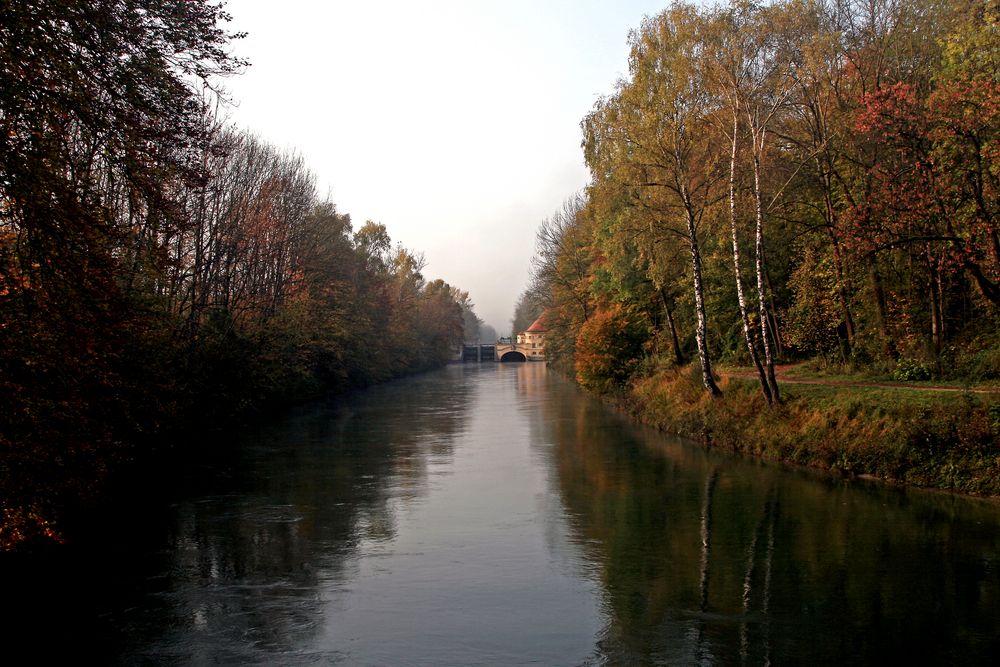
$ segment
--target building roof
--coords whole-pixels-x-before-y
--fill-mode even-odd
[[[526,332],[535,333],[545,332],[545,315],[544,313],[536,319],[526,330]]]

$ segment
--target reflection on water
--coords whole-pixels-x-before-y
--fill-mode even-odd
[[[538,421],[556,428],[554,459],[574,538],[598,569],[606,619],[595,648],[596,662],[611,664],[849,664],[858,663],[985,664],[1000,653],[1000,507],[994,503],[874,486],[853,485],[752,461],[727,458],[628,427],[560,383],[552,382],[549,412]]]
[[[1,574],[20,613],[10,636],[42,635],[46,651],[122,664],[604,665],[903,662],[978,663],[1000,654],[1000,506],[966,499],[844,483],[751,461],[728,459],[626,424],[539,364],[460,366],[375,388],[338,402],[312,405],[225,444],[217,436],[200,461],[146,503],[127,507],[90,543],[65,556]]]

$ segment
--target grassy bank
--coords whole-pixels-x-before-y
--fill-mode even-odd
[[[699,440],[712,447],[763,458],[823,469],[845,476],[870,476],[894,483],[937,488],[979,495],[1000,496],[1000,395],[863,386],[783,384],[784,404],[769,409],[755,381],[722,377],[723,397],[713,400],[702,387],[699,374],[690,369],[664,369],[633,382],[624,401],[629,412],[639,420],[660,429]]]

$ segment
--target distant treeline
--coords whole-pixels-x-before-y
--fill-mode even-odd
[[[584,149],[593,183],[540,227],[533,284],[521,297],[516,318],[520,323],[548,308],[547,356],[594,390],[612,390],[652,366],[694,361],[706,390],[718,393],[711,365],[718,360],[757,366],[761,391],[769,402],[781,399],[772,371],[775,359],[809,355],[854,368],[879,369],[903,379],[939,378],[1000,379],[1000,337],[997,333],[1000,280],[1000,12],[993,0],[783,0],[766,4],[739,2],[713,8],[677,3],[645,21],[630,37],[629,74],[583,119]]]
[[[384,225],[368,222],[355,231],[348,216],[317,195],[315,180],[301,158],[219,122],[214,84],[246,65],[229,52],[232,36],[221,27],[229,19],[217,4],[201,0],[54,3],[29,0],[4,5],[0,65],[0,489],[0,548],[53,529],[58,509],[86,496],[132,445],[175,427],[222,421],[264,404],[369,384],[443,364],[462,340],[466,321],[479,327],[468,294],[439,280],[425,282],[421,256],[392,243]]]

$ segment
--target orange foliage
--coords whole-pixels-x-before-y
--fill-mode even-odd
[[[595,391],[606,393],[625,384],[635,371],[643,355],[643,348],[650,336],[650,324],[646,316],[636,309],[616,303],[600,309],[582,325],[576,339],[576,376],[581,385]]]

